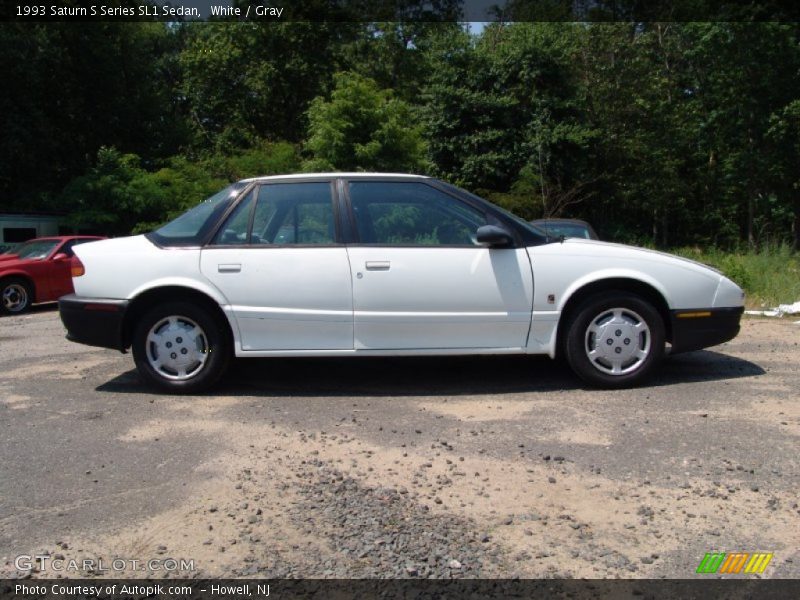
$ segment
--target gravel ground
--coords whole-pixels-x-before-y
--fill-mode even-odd
[[[787,320],[747,319],[738,338],[716,349],[669,358],[649,387],[613,392],[585,390],[563,365],[543,358],[505,357],[370,359],[282,359],[238,361],[226,381],[207,396],[170,397],[152,393],[141,385],[129,356],[67,343],[56,311],[45,306],[26,316],[0,318],[0,482],[0,576],[118,576],[119,572],[16,570],[13,557],[41,552],[64,559],[191,559],[194,569],[138,571],[128,564],[124,575],[193,577],[226,576],[356,578],[595,577],[691,577],[704,554],[713,551],[774,552],[764,577],[800,577],[798,482],[800,327]]]

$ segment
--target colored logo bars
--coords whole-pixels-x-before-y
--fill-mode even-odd
[[[711,574],[717,573],[721,574],[758,573],[763,573],[773,557],[773,553],[754,553],[738,552],[728,553],[721,552],[717,553],[706,553],[704,557],[697,568],[696,573]]]

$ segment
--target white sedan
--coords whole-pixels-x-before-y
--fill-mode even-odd
[[[645,380],[668,349],[673,353],[713,346],[737,335],[745,296],[738,286],[712,268],[660,252],[589,240],[549,238],[543,231],[476,196],[441,181],[423,176],[353,173],[258,177],[235,183],[152,233],[82,245],[74,249],[82,267],[73,271],[75,294],[60,299],[60,315],[72,341],[124,351],[131,347],[138,370],[146,381],[170,392],[189,393],[206,389],[222,376],[232,357],[374,356],[480,354],[561,354],[584,381],[602,387],[627,387]]]

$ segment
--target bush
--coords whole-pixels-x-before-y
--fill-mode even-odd
[[[61,207],[69,213],[69,221],[76,226],[93,229],[108,235],[123,235],[149,231],[168,221],[234,181],[248,177],[288,173],[298,171],[300,162],[295,147],[287,142],[262,144],[229,156],[217,156],[191,161],[183,157],[173,157],[161,168],[155,171],[144,170],[136,154],[123,154],[113,148],[102,148],[98,153],[96,164],[84,175],[75,179],[67,185],[59,200]]]
[[[727,253],[716,249],[702,250],[698,248],[684,248],[672,251],[677,254],[716,267],[745,290],[747,294],[747,303],[749,307],[775,306],[782,303],[792,303],[800,299],[800,258],[794,253],[789,245],[782,245],[765,246],[758,251],[737,252]]]

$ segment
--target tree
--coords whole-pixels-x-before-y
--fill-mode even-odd
[[[495,200],[528,216],[555,215],[592,195],[589,183],[597,176],[590,172],[590,151],[596,132],[582,122],[579,103],[579,89],[570,65],[577,29],[574,25],[517,23],[512,25],[496,24],[488,27],[477,42],[464,32],[450,32],[431,47],[431,72],[424,93],[426,122],[432,160],[440,175],[471,188],[481,190]]]
[[[274,144],[266,143],[226,156],[218,154],[201,160],[189,160],[181,156],[173,157],[157,170],[145,170],[139,156],[130,153],[125,154],[113,148],[101,148],[94,164],[86,174],[72,180],[58,198],[59,206],[70,214],[70,220],[76,226],[95,229],[111,235],[121,235],[151,230],[195,205],[234,181],[254,176],[280,174],[295,171],[300,167],[295,146],[284,142]]]
[[[424,146],[421,134],[421,126],[415,124],[414,113],[408,103],[396,98],[390,90],[381,90],[373,80],[353,73],[340,73],[335,76],[335,86],[329,100],[319,96],[312,102],[308,114],[309,124],[307,149],[314,158],[305,166],[310,169],[397,171],[424,171]]]
[[[409,21],[366,23],[357,31],[355,39],[345,44],[342,49],[342,59],[348,70],[374,80],[382,89],[392,89],[397,97],[414,104],[419,104],[420,84],[425,78],[428,67],[428,49],[435,38],[442,36],[444,31],[460,31],[461,26],[454,21],[449,22]]]
[[[249,22],[191,23],[180,61],[184,74],[182,86],[195,136],[194,145],[198,148],[229,152],[253,145],[259,140],[300,142],[307,128],[306,113],[312,99],[330,89],[331,75],[340,68],[339,50],[343,40],[349,40],[358,24],[298,22],[277,23],[265,25]]]
[[[422,94],[422,111],[430,159],[434,166],[434,173],[457,184],[473,189],[504,189],[519,167],[519,160],[513,153],[518,142],[520,123],[515,112],[515,98],[499,88],[492,73],[489,53],[477,51],[475,40],[464,29],[443,31],[430,45],[428,52],[429,73]]]
[[[776,159],[780,160],[780,150],[772,154],[766,136],[772,117],[797,98],[797,74],[800,67],[800,58],[795,27],[791,24],[775,23],[706,23],[686,25],[693,43],[687,54],[692,76],[691,88],[699,103],[698,144],[704,154],[715,159],[707,161],[707,173],[715,178],[717,193],[736,209],[742,235],[752,247],[758,243],[759,204],[777,190],[769,170]]]
[[[176,84],[174,61],[179,37],[175,30],[162,23],[103,22],[99,23],[45,23],[35,24],[5,23],[0,26],[0,70],[3,74],[4,91],[0,98],[0,129],[3,133],[0,149],[0,195],[7,204],[21,208],[48,208],[51,200],[70,179],[86,171],[101,146],[113,146],[140,155],[146,163],[166,157],[176,152],[185,139],[185,130],[174,88]]]
[[[113,148],[104,147],[99,150],[96,163],[87,174],[76,178],[67,185],[60,198],[62,206],[69,210],[72,224],[81,227],[91,227],[110,235],[128,234],[137,221],[157,221],[168,209],[168,196],[165,189],[141,167],[140,158],[134,154],[124,154]]]
[[[800,99],[793,101],[772,116],[770,120],[770,127],[767,133],[767,137],[776,151],[771,154],[777,158],[771,165],[771,172],[777,185],[779,197],[784,199],[783,205],[790,216],[791,223],[790,228],[792,236],[792,247],[794,251],[800,251]]]

